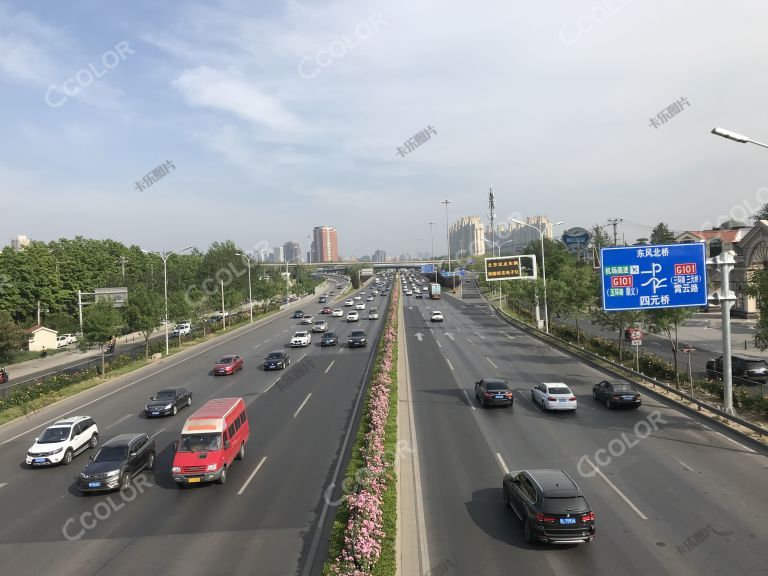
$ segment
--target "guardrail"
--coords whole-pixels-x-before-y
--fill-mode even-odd
[[[690,402],[715,414],[722,418],[744,427],[759,434],[761,438],[768,433],[768,429],[745,419],[727,413],[717,406],[700,400],[689,394],[679,389],[613,361],[607,358],[576,346],[565,340],[551,334],[547,334],[512,317],[496,308],[492,307],[497,316],[507,323],[530,334],[538,339],[554,345],[565,351],[578,356],[606,370],[605,364],[621,377],[629,376],[650,383],[655,387],[659,387]]]

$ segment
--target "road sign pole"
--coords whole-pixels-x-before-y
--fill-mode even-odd
[[[724,411],[728,414],[734,414],[733,401],[733,392],[731,346],[730,311],[736,297],[731,293],[729,283],[729,276],[735,264],[734,253],[729,250],[712,259],[709,263],[716,265],[720,272],[721,286],[719,300],[721,307],[722,341],[723,347],[723,373]]]
[[[639,350],[640,346],[638,345],[635,346],[636,350],[636,372],[640,373],[639,366]]]

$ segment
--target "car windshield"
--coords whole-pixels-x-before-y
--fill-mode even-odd
[[[124,460],[127,456],[128,450],[128,446],[103,446],[94,458],[94,462],[119,461]]]
[[[365,337],[365,333],[362,331],[352,331],[351,334],[352,337]]]
[[[38,444],[63,442],[68,439],[71,429],[70,427],[53,427],[47,429],[37,441]]]
[[[233,358],[231,357],[223,357],[225,358],[221,358],[218,362],[220,364],[229,364],[233,362]]]
[[[315,325],[321,325],[325,324],[325,320],[317,320],[319,321],[315,321]]]
[[[173,390],[164,390],[159,392],[152,398],[155,400],[159,400],[174,399],[175,397],[175,391]]]
[[[568,497],[560,498],[544,497],[542,504],[543,512],[550,514],[568,514],[590,511],[586,501],[583,497]]]
[[[548,392],[549,394],[558,395],[569,395],[572,393],[571,392],[568,388],[563,386],[564,387],[550,387],[548,388]]]
[[[273,352],[268,355],[267,359],[271,359],[273,360],[282,358],[282,353],[280,352]]]
[[[218,433],[209,433],[205,434],[183,435],[179,444],[178,452],[200,452],[220,450],[221,448],[221,435]]]
[[[505,383],[501,382],[486,382],[485,385],[486,389],[489,390],[500,391],[504,390],[504,391],[508,389],[508,387]]]
[[[328,332],[322,337],[325,339],[332,339],[336,336],[334,332]]]

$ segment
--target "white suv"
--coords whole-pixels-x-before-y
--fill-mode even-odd
[[[31,466],[44,466],[62,463],[69,464],[75,456],[90,448],[95,448],[98,444],[98,429],[92,418],[85,416],[75,416],[58,421],[46,429],[27,452],[26,463]]]

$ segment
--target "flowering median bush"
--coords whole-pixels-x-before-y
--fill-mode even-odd
[[[394,486],[393,457],[388,457],[389,449],[396,440],[396,430],[392,420],[396,406],[390,404],[396,388],[397,319],[399,296],[399,287],[392,291],[392,300],[387,318],[381,347],[371,382],[364,414],[358,435],[364,433],[356,445],[359,454],[354,454],[349,469],[355,469],[355,460],[361,460],[363,467],[354,474],[357,479],[352,493],[346,495],[337,516],[337,521],[346,514],[346,523],[343,529],[341,551],[326,566],[325,574],[349,576],[369,576],[382,572],[394,574],[394,559],[387,558],[386,567],[382,566],[383,570],[377,570],[377,564],[382,557],[383,546],[388,545],[393,550],[395,523],[391,516],[395,513],[396,494],[389,489]]]

